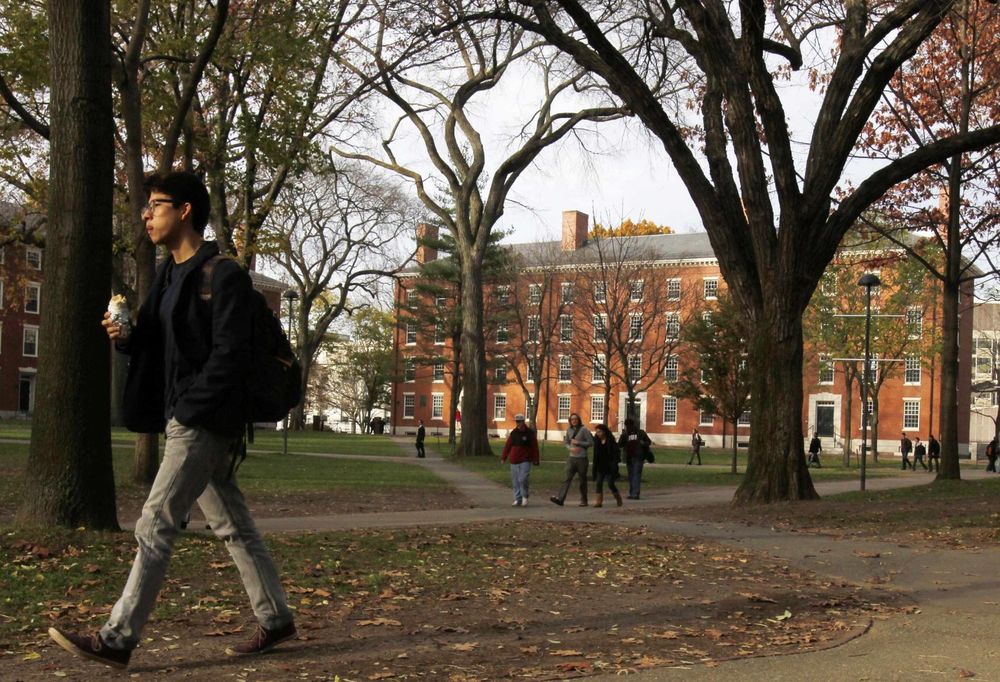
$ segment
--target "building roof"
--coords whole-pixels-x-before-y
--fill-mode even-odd
[[[267,290],[283,292],[291,287],[286,283],[255,271],[250,271],[253,287],[258,290]]]

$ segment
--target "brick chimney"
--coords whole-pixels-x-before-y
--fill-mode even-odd
[[[573,210],[562,212],[562,240],[561,247],[563,251],[571,251],[579,249],[586,243],[588,230],[589,218],[588,214]]]
[[[436,240],[438,236],[438,230],[437,226],[424,223],[419,223],[416,227],[417,248],[415,257],[418,263],[422,264],[436,260],[437,256],[437,249],[423,244],[422,245],[421,240],[428,239]]]

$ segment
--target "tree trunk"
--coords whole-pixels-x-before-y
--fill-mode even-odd
[[[461,259],[462,269],[462,389],[462,433],[457,452],[462,456],[491,454],[487,432],[487,413],[486,396],[487,390],[484,327],[483,282],[481,269],[469,253]]]
[[[957,480],[961,478],[957,447],[958,441],[957,381],[959,364],[958,355],[958,320],[959,296],[958,287],[946,282],[944,286],[942,307],[943,317],[943,331],[941,361],[940,406],[940,432],[941,454],[940,469],[936,479],[947,480]]]
[[[27,489],[18,517],[22,524],[117,529],[114,477],[111,456],[109,407],[110,367],[107,336],[98,322],[106,308],[112,271],[111,255],[114,172],[114,131],[112,103],[110,32],[110,4],[108,0],[50,1],[48,6],[51,122],[48,226],[46,256],[46,286],[48,306],[43,307],[39,343],[38,389],[27,470]]]
[[[462,389],[461,360],[460,355],[461,344],[459,334],[452,337],[453,345],[452,370],[452,387],[450,404],[448,443],[454,448],[457,439],[456,414],[459,408],[458,399]]]
[[[734,504],[768,503],[787,500],[818,499],[806,465],[802,436],[802,373],[803,343],[801,315],[783,311],[769,313],[750,327],[750,356],[754,404],[767,407],[753,410],[747,471],[734,497]]]

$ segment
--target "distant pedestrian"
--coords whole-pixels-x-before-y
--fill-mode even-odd
[[[940,444],[936,439],[933,434],[929,434],[928,439],[928,463],[930,471],[940,471]]]
[[[915,471],[917,463],[918,464],[927,471],[928,467],[924,460],[926,452],[926,448],[917,435],[915,438],[914,451],[913,449],[914,457],[913,467]]]
[[[701,465],[700,450],[704,443],[697,428],[692,430],[691,443],[691,454],[687,464],[691,465],[695,458],[697,458],[697,465]]]
[[[609,489],[616,501],[617,506],[622,506],[623,501],[615,482],[619,476],[620,451],[617,443],[606,425],[602,423],[596,426],[594,432],[593,477],[596,482],[596,498],[595,507],[603,507],[603,485],[606,481]]]
[[[910,466],[915,472],[915,465],[912,464],[909,459],[909,455],[912,451],[913,446],[911,440],[906,435],[904,431],[901,433],[900,450],[902,457],[902,470],[906,470]]]
[[[419,424],[416,436],[416,440],[415,444],[418,458],[425,458],[425,449],[424,444],[426,433],[425,427],[423,421],[419,419]]]
[[[625,458],[629,485],[628,499],[636,500],[640,498],[640,491],[642,475],[646,454],[651,444],[649,436],[641,429],[637,425],[633,418],[627,418],[624,422],[624,428],[618,440],[619,449]]]
[[[998,459],[997,446],[998,442],[996,438],[993,438],[987,446],[986,453],[988,464],[985,471],[993,472],[997,472],[997,457]]]
[[[529,498],[529,481],[531,466],[540,464],[537,437],[535,431],[527,426],[523,414],[516,414],[515,419],[515,427],[509,434],[502,453],[501,462],[510,462],[512,483],[514,498],[512,506],[527,506]]]
[[[550,497],[550,501],[559,506],[563,505],[574,477],[579,476],[580,480],[579,485],[581,498],[580,506],[588,506],[587,498],[588,450],[593,444],[593,436],[582,423],[578,414],[572,413],[569,417],[569,426],[564,437],[564,442],[568,451],[568,458],[566,463],[564,479],[556,496]]]
[[[810,442],[809,449],[809,457],[807,461],[807,466],[814,464],[820,468],[822,467],[819,456],[821,449],[821,443],[817,433],[814,433],[814,435]]]

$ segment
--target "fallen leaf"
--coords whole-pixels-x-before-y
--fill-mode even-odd
[[[446,648],[456,651],[461,651],[466,652],[474,650],[478,647],[478,642],[468,642],[464,643],[455,643],[451,644]]]
[[[378,618],[358,621],[358,626],[401,626],[401,622],[394,619],[380,617]]]
[[[567,662],[559,664],[557,667],[561,672],[590,672],[593,668],[592,664],[586,661],[575,661],[573,662]]]
[[[24,655],[22,659],[24,661],[32,661],[41,659],[42,657],[40,653],[32,651]]]
[[[568,657],[575,656],[581,656],[583,655],[581,651],[566,649],[568,650],[556,650],[550,653],[554,656]]]
[[[975,673],[964,668],[959,670],[958,678],[965,679],[975,677]]]

